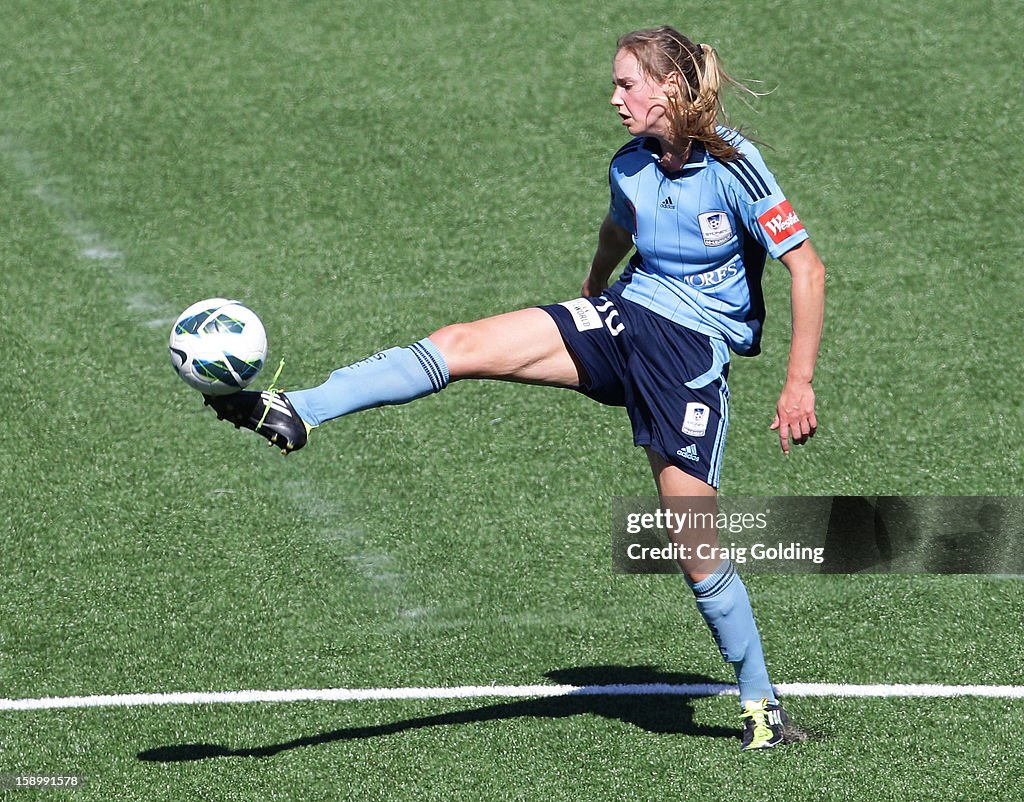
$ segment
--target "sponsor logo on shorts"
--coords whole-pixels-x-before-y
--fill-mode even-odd
[[[709,407],[703,404],[691,402],[687,404],[684,419],[681,430],[683,434],[694,437],[702,437],[706,434],[710,413]]]
[[[726,211],[713,211],[698,215],[698,219],[704,243],[708,248],[722,245],[733,239],[734,233]]]
[[[680,449],[675,453],[680,457],[695,462],[699,462],[700,458],[698,453],[696,444],[691,444]]]
[[[778,244],[794,234],[805,228],[792,208],[788,200],[785,200],[758,217],[759,223],[775,244]]]
[[[574,300],[563,302],[560,304],[568,310],[579,332],[591,330],[599,329],[604,325],[593,305],[588,299],[582,297]]]

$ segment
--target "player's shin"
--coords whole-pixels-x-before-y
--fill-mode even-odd
[[[312,426],[354,412],[380,406],[402,404],[444,389],[449,381],[448,367],[440,351],[426,338],[407,347],[390,349],[334,371],[325,383],[315,388],[301,391],[290,391],[286,394],[301,417]]]
[[[699,609],[714,637],[724,660],[733,666],[739,687],[741,702],[765,699],[774,701],[775,697],[766,667],[761,643],[747,591],[732,562],[726,559],[710,576],[691,586]]]

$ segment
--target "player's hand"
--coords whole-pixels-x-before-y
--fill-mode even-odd
[[[784,454],[788,455],[790,450],[790,438],[795,445],[805,444],[816,432],[817,424],[815,413],[815,395],[810,382],[787,382],[783,389],[777,404],[777,411],[770,429],[779,433],[780,446]]]
[[[593,272],[588,274],[584,281],[582,288],[582,295],[587,298],[598,297],[608,287],[607,279],[602,279],[593,275]]]

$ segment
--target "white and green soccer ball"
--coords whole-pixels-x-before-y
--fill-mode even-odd
[[[259,317],[250,309],[237,301],[221,298],[212,298],[194,303],[182,312],[174,324],[169,338],[169,350],[172,363],[179,376],[191,387],[207,395],[225,395],[237,392],[251,383],[262,369],[267,357],[267,341],[265,329]]]

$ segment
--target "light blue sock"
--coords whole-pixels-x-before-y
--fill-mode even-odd
[[[312,426],[350,413],[380,406],[402,404],[444,389],[449,382],[449,371],[443,356],[428,338],[406,347],[390,349],[333,372],[326,382],[316,388],[286,393],[287,397],[305,422]]]
[[[710,577],[691,585],[698,608],[708,625],[725,661],[733,666],[739,687],[741,703],[765,698],[777,702],[767,671],[760,639],[747,591],[732,562],[726,559]]]

